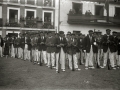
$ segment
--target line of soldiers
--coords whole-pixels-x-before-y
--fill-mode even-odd
[[[100,33],[97,34],[92,31],[94,30],[90,30],[87,32],[89,32],[87,36],[85,36],[80,33],[74,33],[68,32],[66,36],[65,35],[63,31],[61,31],[58,33],[52,32],[48,32],[46,33],[42,32],[34,34],[28,33],[19,34],[19,37],[10,37],[12,38],[7,37],[6,41],[8,41],[9,42],[8,47],[9,45],[9,49],[7,50],[11,56],[11,57],[15,58],[19,58],[24,60],[28,60],[32,62],[34,63],[32,64],[37,64],[41,66],[44,64],[48,67],[51,68],[55,68],[57,73],[61,72],[60,71],[60,70],[65,71],[66,65],[67,65],[70,70],[81,70],[79,67],[79,65],[85,64],[85,68],[86,70],[90,68],[93,69],[96,67],[99,68],[105,68],[107,64],[108,59],[110,60],[109,64],[111,67],[113,69],[119,68],[120,64],[120,42],[120,38],[118,35],[117,37],[117,32],[113,32],[113,35],[110,35],[111,30],[107,28],[106,33],[106,34],[102,36],[101,35]],[[103,64],[101,67],[101,62],[103,58]]]

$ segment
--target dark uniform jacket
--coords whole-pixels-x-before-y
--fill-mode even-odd
[[[47,51],[48,53],[52,53],[56,51],[56,45],[55,47],[56,41],[56,37],[49,37],[46,39]]]
[[[28,46],[28,50],[31,50],[32,49],[31,40],[29,36],[26,41]]]
[[[90,36],[88,35],[84,38],[83,45],[83,50],[86,50],[87,54],[88,52],[89,54],[90,50],[92,44],[93,52],[97,52],[96,49],[97,48],[93,45],[95,41],[95,40],[93,36],[91,37],[92,39],[90,42]]]
[[[15,39],[14,42],[14,48],[18,48],[18,39]]]
[[[118,39],[117,46],[118,51],[118,55],[120,55],[120,39]]]
[[[4,43],[2,38],[0,38],[1,42],[0,41],[0,46],[3,47]]]
[[[20,42],[21,48],[24,49],[25,47],[25,38],[23,37],[21,37]]]
[[[118,51],[117,50],[117,46],[118,40],[117,36],[112,38],[114,38],[114,52]]]
[[[57,45],[64,44],[64,46],[62,46],[63,48],[63,50],[66,54],[66,47],[67,43],[66,38],[62,38],[58,37],[56,39],[56,53],[59,53],[61,48],[61,47],[57,47]]]
[[[67,42],[67,53],[71,55],[74,54],[76,54],[77,48],[77,40],[78,39],[74,38],[75,39],[69,38]]]
[[[43,37],[39,37],[38,40],[38,46],[39,46],[38,50],[40,51],[44,50],[42,51],[46,51],[47,48],[45,42],[46,44],[46,37],[45,36]],[[43,44],[40,43],[43,42]]]
[[[109,35],[109,37],[105,34],[102,38],[101,43],[102,41],[103,51],[105,53],[106,53],[108,49],[109,48],[111,52],[114,52],[114,46],[115,42],[114,44],[114,39],[112,35]],[[109,42],[109,43],[106,42],[110,41]]]
[[[79,49],[83,49],[83,38],[78,38],[77,41],[78,45],[77,43],[77,46]]]

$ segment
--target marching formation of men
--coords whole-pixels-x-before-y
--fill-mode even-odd
[[[33,62],[33,64],[37,64],[41,66],[44,65],[48,66],[47,67],[52,69],[52,68],[56,69],[56,72],[59,73],[61,69],[64,72],[66,69],[67,66],[72,71],[76,70],[80,71],[79,65],[81,65],[85,64],[85,69],[104,68],[107,66],[111,66],[111,69],[115,70],[115,69],[120,67],[120,36],[117,35],[117,32],[114,31],[112,35],[111,34],[110,35],[111,31],[110,29],[106,29],[106,33],[105,35],[101,35],[99,31],[97,34],[92,31],[94,30],[89,30],[88,33],[88,35],[86,36],[80,33],[74,33],[68,32],[66,36],[63,31],[58,32],[60,33],[50,32],[42,32],[34,34],[28,33],[19,34],[19,37],[13,37],[15,36],[9,37],[7,35],[4,41],[0,35],[0,56],[1,58],[4,54],[6,57],[7,58],[9,54],[11,57],[26,60]],[[102,62],[101,62],[103,59],[103,65]],[[3,46],[4,50],[2,48]]]

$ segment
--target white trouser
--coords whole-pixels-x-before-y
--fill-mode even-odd
[[[114,52],[114,64],[117,65],[118,57],[117,52],[118,51]]]
[[[78,52],[76,53],[77,59],[80,59],[80,52]]]
[[[60,53],[56,53],[56,69],[58,69],[58,60],[60,60],[60,64],[61,64],[61,69],[65,69],[65,52],[63,51],[63,48],[61,48]],[[60,55],[59,55],[60,54]],[[60,57],[59,57],[60,56]]]
[[[80,58],[82,65],[84,63],[83,59],[84,55],[83,57],[84,54],[81,48],[80,50]]]
[[[47,53],[48,61],[48,65],[49,67],[52,63],[52,66],[55,66],[55,52],[52,52],[50,56],[50,53]]]
[[[27,53],[27,57],[30,62],[31,57],[30,54],[30,50],[28,50]]]
[[[42,51],[42,59],[43,59],[45,64],[47,64],[47,55],[46,51]]]
[[[25,43],[24,54],[24,60],[28,59],[27,54],[28,54],[28,50],[26,49],[28,49],[28,45],[26,44]]]
[[[95,63],[99,63],[98,64],[100,67],[99,55],[98,53],[94,53],[93,55],[94,59],[93,64]]]
[[[114,53],[111,53],[109,47],[106,53],[104,53],[104,59],[103,66],[106,67],[107,61],[109,58],[110,60],[111,66],[114,67]]]
[[[74,68],[77,69],[78,67],[78,62],[76,54],[73,54],[73,60]],[[72,71],[72,55],[68,54],[69,63],[69,67]]]
[[[0,45],[0,56],[1,58],[3,54],[2,53],[2,47]]]
[[[11,57],[15,57],[15,52],[13,44],[12,43],[11,50]]]
[[[34,56],[34,61],[39,61],[38,53],[38,49],[35,49],[34,51],[34,55],[33,58]]]
[[[120,66],[120,55],[118,55],[117,66]]]
[[[41,56],[41,51],[38,51],[38,61],[40,61],[40,57],[41,57],[40,54]],[[41,60],[42,60],[43,59],[41,59]]]
[[[93,51],[92,46],[91,44],[90,52],[85,54],[87,55],[86,56],[85,67],[88,67],[88,65],[91,66],[93,66]]]

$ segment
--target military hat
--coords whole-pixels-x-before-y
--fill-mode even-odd
[[[78,34],[82,31],[73,31],[74,34]]]
[[[110,29],[106,29],[106,31],[112,31]]]
[[[71,35],[75,35],[73,32]]]
[[[67,34],[71,34],[71,32],[67,32]]]
[[[64,31],[59,31],[59,34],[64,34]]]
[[[89,30],[88,32],[93,32],[93,30]]]

